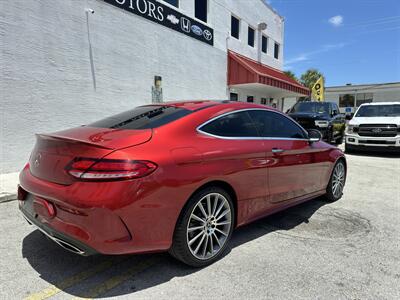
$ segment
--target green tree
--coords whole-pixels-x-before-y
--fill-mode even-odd
[[[284,74],[293,79],[297,81],[298,81],[298,79],[295,74],[296,73],[291,72],[293,71],[288,70],[283,72],[285,73]]]
[[[325,78],[324,76],[321,72],[316,69],[310,69],[303,73],[300,78],[300,82],[305,86],[311,89],[317,80],[322,76],[324,79],[325,82]]]

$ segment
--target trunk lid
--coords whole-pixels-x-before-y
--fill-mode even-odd
[[[101,128],[84,126],[50,134],[37,134],[36,139],[36,143],[30,158],[30,171],[34,176],[44,180],[59,184],[68,185],[76,180],[66,172],[65,168],[75,157],[82,157],[100,159],[118,149],[124,148],[141,144],[150,140],[152,136],[152,129],[138,130],[125,130]]]

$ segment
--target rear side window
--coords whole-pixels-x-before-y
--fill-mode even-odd
[[[333,110],[334,110],[338,113],[339,113],[339,109],[337,104],[335,103],[331,104],[333,105]]]
[[[297,125],[293,121],[286,117],[280,114],[272,112],[260,110],[253,110],[248,112],[249,113],[254,122],[255,126],[259,133],[262,137],[275,138],[289,138],[302,139],[306,138],[305,132]]]
[[[142,106],[101,120],[88,125],[91,127],[95,127],[117,129],[146,129],[159,127],[181,118],[191,113],[191,111],[186,109],[168,106]]]
[[[259,136],[250,117],[249,116],[248,112],[240,112],[236,113],[233,113],[219,118],[201,127],[200,130],[207,133],[223,137],[259,137]]]

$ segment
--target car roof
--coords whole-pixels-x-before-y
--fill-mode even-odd
[[[222,100],[190,100],[186,101],[180,101],[166,102],[154,104],[146,105],[147,106],[158,106],[160,105],[165,106],[178,107],[193,111],[198,111],[210,107],[214,107],[218,106],[222,109],[226,109],[229,108],[233,110],[238,109],[254,108],[269,109],[274,111],[278,111],[278,110],[268,106],[264,105],[245,102],[236,101]]]
[[[317,101],[299,101],[297,102],[296,103],[296,104],[301,103],[305,103],[309,104],[314,103],[329,104],[333,104],[337,102],[329,101],[321,101],[323,102]]]
[[[371,103],[365,103],[359,106],[379,105],[400,105],[400,102],[373,102]]]

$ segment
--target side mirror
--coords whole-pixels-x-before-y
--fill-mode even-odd
[[[307,129],[308,135],[308,139],[310,143],[318,142],[319,141],[322,139],[322,135],[319,130],[313,129],[309,129],[308,131]]]

